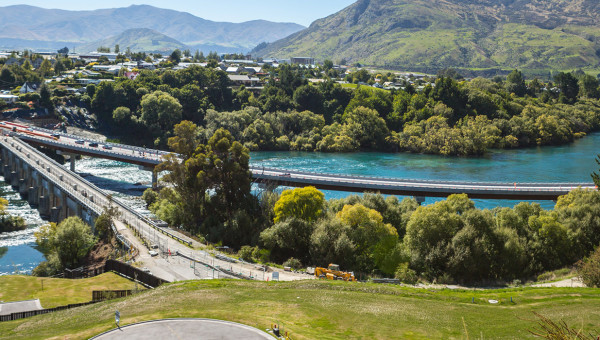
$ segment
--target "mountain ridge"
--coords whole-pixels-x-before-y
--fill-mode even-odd
[[[150,5],[132,5],[127,7],[80,11],[49,9],[26,5],[14,5],[0,8],[0,42],[9,39],[36,42],[68,42],[74,45],[82,45],[120,34],[129,29],[146,28],[154,30],[193,48],[197,46],[208,45],[229,50],[234,49],[238,52],[244,52],[264,41],[275,41],[305,27],[294,23],[277,23],[264,20],[255,20],[239,23],[217,22],[201,18],[186,12],[158,8]]]
[[[296,55],[305,55],[321,59],[345,60],[352,63],[357,62],[374,66],[418,70],[434,70],[448,67],[463,68],[528,68],[537,69],[600,68],[600,3],[590,0],[503,0],[499,1],[477,0],[360,0],[335,14],[314,22],[307,28],[252,52],[258,56],[286,58]]]

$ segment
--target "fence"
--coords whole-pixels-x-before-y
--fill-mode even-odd
[[[104,291],[92,291],[92,301],[98,301],[109,300],[128,296],[133,295],[134,291],[130,290],[106,290]]]
[[[81,267],[74,269],[65,269],[63,273],[64,278],[71,279],[79,279],[93,277],[104,273],[106,269],[102,266],[98,266],[100,267],[90,268]]]
[[[121,274],[130,278],[138,281],[150,287],[155,288],[167,282],[164,280],[130,265],[114,260],[107,260],[105,264],[104,271],[115,271]]]
[[[70,304],[65,306],[61,306],[53,308],[39,310],[20,312],[18,312],[7,315],[0,316],[0,322],[7,321],[11,321],[43,314],[51,313],[54,312],[73,308],[87,305],[92,304],[99,301],[91,301],[89,302],[74,304]]]

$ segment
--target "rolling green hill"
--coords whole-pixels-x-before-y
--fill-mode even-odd
[[[586,335],[590,332],[596,337],[600,304],[599,290],[586,288],[520,288],[495,290],[445,289],[423,289],[362,283],[311,281],[283,282],[255,282],[228,280],[201,280],[173,283],[129,297],[15,321],[0,323],[0,339],[86,339],[115,327],[114,321],[115,309],[121,312],[121,326],[133,323],[164,318],[208,318],[238,322],[261,329],[270,328],[270,324],[277,323],[296,340],[313,339],[536,339],[528,331],[537,327],[534,311],[557,321],[561,321]],[[500,302],[491,305],[490,299]]]
[[[322,60],[327,58],[336,61],[344,59],[349,63],[357,62],[373,66],[420,71],[433,71],[448,67],[475,69],[508,69],[515,68],[534,71],[561,70],[578,68],[597,69],[600,64],[600,3],[590,0],[426,0],[361,0],[331,16],[315,21],[309,28],[255,50],[253,54],[264,57],[288,58],[294,56],[310,56]]]
[[[95,51],[97,48],[102,46],[111,48],[118,44],[124,49],[128,47],[133,51],[158,52],[169,53],[175,49],[179,49],[182,50],[188,48],[186,45],[172,38],[153,30],[144,28],[140,28],[136,29],[129,29],[118,35],[102,40],[77,47],[79,51]]]

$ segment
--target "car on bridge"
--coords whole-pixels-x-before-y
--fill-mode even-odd
[[[52,135],[51,133],[51,137],[53,137],[58,139],[62,136],[58,133],[53,133]]]
[[[76,139],[75,144],[83,145],[85,142],[82,140],[77,140]]]
[[[98,147],[98,143],[96,142],[90,142],[88,145],[91,147]]]
[[[108,145],[103,145],[102,148],[108,150],[112,150],[112,146]]]

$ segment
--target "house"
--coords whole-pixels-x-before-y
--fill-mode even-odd
[[[263,72],[261,67],[244,67],[243,70],[243,72],[245,72],[251,75],[252,75]]]
[[[22,86],[19,92],[23,94],[32,92],[36,92],[39,88],[40,87],[40,83],[26,82],[22,85]]]
[[[94,70],[113,74],[116,75],[118,74],[121,68],[121,66],[117,65],[96,65],[92,66],[93,71]],[[100,75],[96,73],[96,74],[92,76],[98,76]],[[91,76],[93,75],[88,75]]]
[[[227,69],[225,71],[230,74],[235,74],[240,73],[243,69],[242,67],[236,66],[229,66],[231,67],[227,67]]]
[[[138,72],[126,72],[125,71],[124,76],[127,78],[131,80],[135,80],[139,74]]]
[[[237,86],[245,85],[246,86],[255,86],[260,80],[261,79],[255,77],[253,78],[246,75],[235,75],[229,74],[228,76],[231,81]]]
[[[315,63],[315,59],[310,57],[292,57],[290,61],[291,64],[314,65]]]
[[[7,103],[15,103],[18,99],[19,97],[15,95],[7,94],[0,94],[0,100],[2,100]]]
[[[5,65],[9,66],[12,65],[21,65],[21,62],[16,58],[13,57],[6,60]]]

